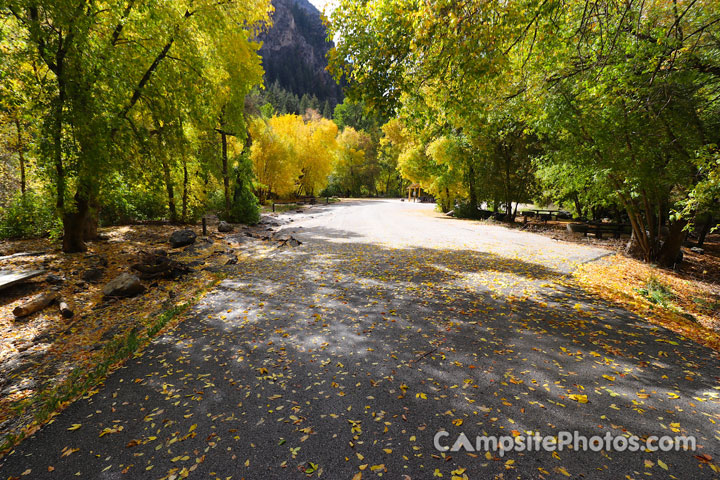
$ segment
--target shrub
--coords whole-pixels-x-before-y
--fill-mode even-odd
[[[260,207],[259,202],[252,190],[252,164],[250,160],[247,156],[243,155],[239,158],[238,166],[234,169],[235,183],[234,190],[230,212],[225,212],[220,216],[225,220],[236,223],[255,224],[259,222],[260,218]]]
[[[47,236],[61,229],[60,219],[56,216],[52,202],[52,197],[48,195],[40,195],[29,189],[25,194],[17,194],[4,209],[0,209],[0,238],[7,239],[33,238]]]
[[[670,306],[672,301],[675,297],[672,291],[658,280],[654,275],[651,275],[647,283],[645,288],[638,290],[639,293],[648,299],[651,303],[666,307]]]

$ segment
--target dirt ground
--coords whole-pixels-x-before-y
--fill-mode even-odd
[[[160,316],[172,309],[191,303],[194,298],[226,275],[227,265],[233,265],[265,249],[278,247],[272,238],[272,220],[266,217],[264,223],[252,228],[238,227],[231,233],[218,233],[216,223],[209,226],[209,235],[203,238],[201,227],[135,225],[102,229],[102,240],[89,243],[89,252],[69,255],[61,253],[58,242],[42,239],[3,242],[0,246],[0,257],[25,252],[37,254],[0,260],[0,270],[20,271],[42,269],[45,273],[29,281],[0,290],[0,432],[0,446],[4,437],[30,427],[63,385],[76,380],[86,371],[90,372],[108,356],[107,348],[112,342],[125,337],[133,328],[138,337]],[[105,298],[102,292],[103,286],[123,272],[138,274],[129,267],[137,262],[140,253],[164,248],[171,258],[190,267],[191,272],[179,278],[143,281],[146,292],[131,298]],[[63,318],[56,303],[27,317],[15,318],[12,310],[37,295],[57,289],[63,298],[71,301],[75,315],[71,319]],[[172,249],[167,239],[174,230],[190,228],[198,234],[196,242],[188,247]],[[57,400],[62,403],[65,399],[59,396]]]

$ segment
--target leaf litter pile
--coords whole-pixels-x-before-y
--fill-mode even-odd
[[[713,478],[720,474],[720,392],[717,353],[645,322],[621,308],[582,290],[575,281],[551,268],[502,255],[474,250],[316,241],[304,236],[305,246],[245,259],[241,275],[226,279],[192,311],[192,318],[166,333],[109,379],[103,389],[75,404],[36,441],[35,448],[57,450],[41,459],[26,457],[21,447],[9,458],[8,471],[16,475],[58,473],[63,477],[112,475],[169,480],[184,478],[351,478],[446,479],[509,478],[612,478],[622,468],[622,478]],[[439,429],[458,435],[520,435],[534,430],[549,436],[560,430],[577,430],[586,435],[696,435],[699,450],[659,453],[512,452],[501,458],[496,452],[437,452],[432,439]],[[52,438],[64,438],[61,447]]]
[[[158,319],[171,317],[226,274],[232,271],[239,258],[256,254],[269,246],[255,239],[270,239],[270,229],[265,225],[228,235],[213,233],[184,248],[172,249],[167,238],[179,227],[138,225],[103,229],[104,240],[90,243],[88,253],[67,255],[59,251],[56,245],[45,239],[3,243],[0,256],[7,256],[0,264],[1,270],[20,271],[41,269],[46,272],[30,281],[0,290],[0,451],[20,437],[32,432],[58,409],[64,407],[75,393],[83,393],[82,389],[73,392],[74,385],[92,386],[94,373],[99,381],[106,370],[102,362],[116,363],[109,357],[131,335],[141,341],[153,327],[160,327]],[[27,317],[15,318],[12,310],[36,295],[48,291],[57,291],[63,299],[70,299],[74,312],[73,318],[63,318],[55,304]],[[146,292],[131,298],[108,298],[103,295],[103,286],[122,273],[132,273],[148,279],[143,282]],[[166,249],[168,261],[183,267],[178,275],[145,275],[130,268],[156,249]],[[37,254],[7,258],[18,252],[29,252]]]

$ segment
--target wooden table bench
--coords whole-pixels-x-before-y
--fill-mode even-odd
[[[615,238],[619,238],[623,234],[627,234],[631,233],[631,226],[627,224],[595,223],[571,223],[567,225],[567,230],[572,233],[582,233],[586,238],[589,233],[594,234],[597,238],[601,239],[604,233],[613,234]]]

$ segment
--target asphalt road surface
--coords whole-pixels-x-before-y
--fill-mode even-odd
[[[63,479],[177,479],[181,478],[258,479],[468,479],[515,478],[634,479],[645,478],[720,479],[713,467],[720,459],[720,361],[715,353],[583,292],[567,275],[578,263],[596,260],[608,252],[500,227],[444,218],[432,212],[432,206],[396,201],[363,201],[316,207],[305,213],[285,215],[285,231],[304,242],[300,247],[278,249],[237,266],[237,271],[194,308],[189,318],[109,377],[97,393],[76,402],[0,462],[0,478]],[[476,446],[476,436],[518,437],[537,431],[550,449],[562,431],[604,437],[693,436],[697,451],[617,451],[604,445],[601,451],[492,450],[492,440]],[[469,440],[460,451],[440,451],[433,445],[452,446],[463,432]],[[620,450],[627,440],[614,440]]]

